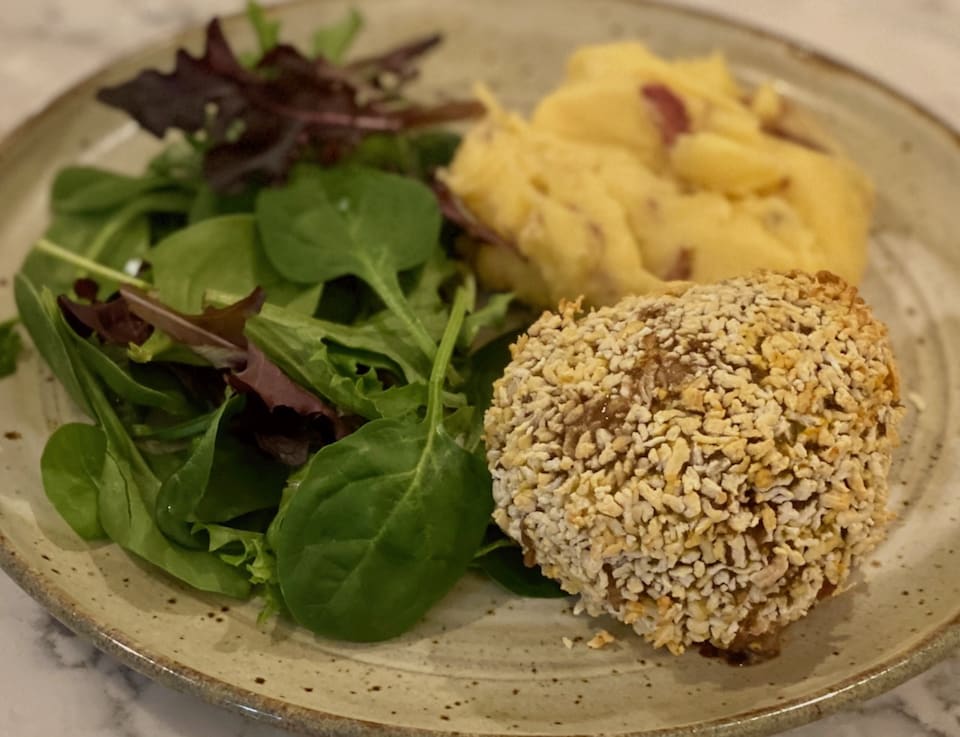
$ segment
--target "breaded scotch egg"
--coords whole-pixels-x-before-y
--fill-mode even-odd
[[[632,297],[582,315],[578,303],[562,304],[558,313],[545,312],[513,346],[511,362],[495,386],[492,404],[484,420],[498,526],[523,546],[527,560],[581,599],[578,608],[592,615],[611,614],[655,645],[677,654],[700,642],[729,652],[756,652],[789,623],[805,615],[817,601],[842,588],[859,560],[882,540],[890,515],[886,508],[888,472],[902,414],[898,375],[884,325],[874,318],[853,287],[823,271],[817,275],[762,273],[709,285],[683,286],[662,295]]]

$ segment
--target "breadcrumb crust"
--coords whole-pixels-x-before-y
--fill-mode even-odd
[[[734,651],[748,650],[808,612],[817,601],[843,587],[858,559],[879,544],[891,514],[886,510],[887,476],[902,411],[898,376],[884,325],[874,318],[853,287],[826,271],[815,275],[763,273],[709,285],[685,285],[660,295],[626,298],[616,305],[581,314],[580,303],[562,303],[557,313],[545,312],[512,347],[512,361],[494,387],[493,402],[484,419],[498,526],[523,546],[526,558],[580,599],[576,608],[592,615],[612,614],[654,645],[678,654],[699,642]]]

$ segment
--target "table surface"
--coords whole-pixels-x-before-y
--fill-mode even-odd
[[[154,683],[99,652],[54,621],[4,575],[0,574],[0,682],[0,737],[43,737],[68,733],[75,737],[141,736],[280,737],[285,732],[249,721]],[[683,0],[687,4],[740,17],[826,51],[892,84],[960,129],[960,0],[742,0]],[[23,3],[7,2],[0,17],[0,136],[62,90],[117,55],[214,14],[239,10],[242,0],[33,0]],[[883,696],[813,724],[784,734],[790,737],[960,737],[960,654]]]

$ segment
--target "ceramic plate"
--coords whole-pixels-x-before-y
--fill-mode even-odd
[[[888,540],[864,567],[853,591],[826,602],[790,631],[781,657],[741,670],[691,653],[678,659],[654,650],[611,623],[572,616],[570,601],[521,600],[469,575],[413,632],[384,644],[356,645],[325,641],[285,623],[257,628],[258,606],[197,594],[132,559],[112,545],[91,547],[74,536],[45,499],[39,478],[39,452],[52,429],[76,414],[35,353],[28,353],[18,374],[0,383],[0,458],[4,481],[0,494],[0,565],[58,618],[140,672],[248,715],[313,734],[637,735],[754,734],[778,731],[893,686],[947,654],[960,640],[960,455],[953,453],[960,437],[960,214],[955,195],[960,176],[960,138],[934,118],[863,76],[769,36],[716,18],[628,0],[485,0],[351,0],[369,19],[359,45],[369,50],[437,29],[448,39],[424,68],[423,91],[463,94],[477,78],[487,80],[510,106],[526,107],[560,77],[565,56],[578,44],[631,37],[645,40],[663,54],[680,55],[723,49],[745,82],[776,77],[788,95],[817,113],[878,184],[877,220],[863,293],[891,330],[911,407],[892,475],[893,506],[898,515]],[[125,119],[93,102],[94,91],[149,65],[169,66],[175,46],[200,42],[199,30],[125,59],[72,90],[13,134],[0,151],[0,315],[13,313],[10,278],[47,220],[47,190],[55,170],[71,161],[136,171],[157,146]],[[345,5],[318,1],[279,8],[275,13],[295,36],[339,15]],[[616,645],[594,652],[582,644],[602,625],[620,635]],[[254,43],[242,19],[231,19],[225,28],[241,45]],[[563,636],[578,641],[571,650],[562,645]]]

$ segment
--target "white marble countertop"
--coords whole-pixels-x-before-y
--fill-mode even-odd
[[[75,737],[151,736],[196,737],[279,737],[283,732],[250,722],[154,683],[100,653],[55,622],[6,577],[0,573],[0,737],[48,737],[67,733]],[[960,0],[734,0],[684,0],[686,4],[738,16],[820,48],[891,83],[960,129]],[[0,15],[0,136],[55,95],[116,55],[211,15],[240,9],[243,0],[35,0],[17,3],[7,0]],[[960,654],[884,696],[790,733],[789,737],[960,737]]]

